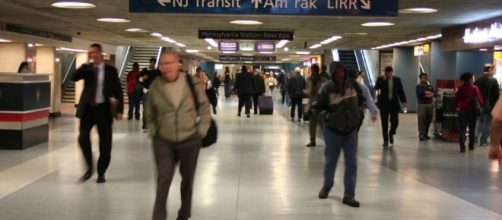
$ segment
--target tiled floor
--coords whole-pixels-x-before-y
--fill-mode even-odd
[[[327,200],[318,200],[317,194],[322,182],[323,152],[323,141],[318,138],[318,148],[305,148],[308,141],[307,123],[288,121],[287,107],[276,102],[274,115],[264,116],[236,117],[236,99],[226,99],[221,99],[217,119],[220,134],[218,144],[202,151],[198,165],[193,206],[193,219],[206,220],[307,220],[352,219],[385,220],[402,219],[416,220],[429,219],[458,219],[462,220],[481,219],[491,220],[502,219],[502,175],[498,164],[489,162],[486,156],[486,148],[478,148],[473,152],[460,155],[456,143],[449,143],[438,140],[419,142],[416,137],[416,114],[402,114],[394,151],[382,150],[379,124],[365,123],[360,133],[358,183],[356,191],[358,200],[363,204],[360,208],[351,208],[341,203],[343,166],[343,156],[339,162],[334,189]],[[122,121],[114,123],[112,162],[107,174],[107,183],[99,185],[93,181],[77,184],[77,180],[84,172],[82,157],[76,141],[79,122],[72,117],[71,105],[63,116],[52,121],[49,142],[21,151],[0,150],[0,220],[65,220],[80,219],[133,220],[150,218],[154,199],[155,175],[150,140],[142,131],[139,121]],[[170,219],[174,219],[179,205],[179,174],[174,181],[169,200]],[[98,138],[96,134],[93,140],[95,146]]]

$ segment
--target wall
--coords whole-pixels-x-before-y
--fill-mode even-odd
[[[51,47],[36,47],[36,74],[48,74],[51,82],[50,105],[51,110],[49,111],[53,114],[59,114],[61,107],[61,73],[60,68],[56,72],[55,52],[55,48]]]
[[[25,51],[25,44],[9,43],[0,43],[0,72],[17,72],[19,65],[22,61],[25,61],[26,52]]]
[[[83,88],[84,83],[83,80],[81,80],[75,83],[75,104],[78,104],[80,100],[80,98]],[[76,67],[78,68],[83,64],[88,62],[88,54],[86,53],[77,53],[76,56]]]
[[[414,50],[410,47],[405,48],[396,48],[392,51],[394,52],[393,59],[394,75],[400,77],[402,82],[404,91],[407,99],[407,103],[408,111],[416,112],[416,102],[415,88],[418,82],[419,68],[419,62],[418,57],[414,56]]]
[[[484,64],[489,63],[493,63],[493,58],[491,53],[486,53],[475,51],[471,51],[473,52],[457,52],[457,59],[456,72],[458,76],[463,73],[466,72],[472,72],[477,76],[482,75],[483,73]]]
[[[456,69],[456,58],[457,60],[456,52],[443,52],[441,46],[441,42],[437,41],[433,41],[431,44],[431,71],[429,79],[431,83],[435,88],[437,79],[442,79],[451,80],[459,78]]]

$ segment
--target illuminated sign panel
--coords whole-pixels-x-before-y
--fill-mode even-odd
[[[490,27],[482,28],[476,27],[472,29],[473,28],[466,28],[465,31],[463,38],[464,39],[464,43],[483,43],[495,41],[502,40],[502,23],[497,22],[490,24]]]

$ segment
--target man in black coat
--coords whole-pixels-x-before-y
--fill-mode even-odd
[[[480,142],[480,146],[484,146],[488,145],[488,138],[490,135],[490,130],[492,119],[491,113],[496,103],[499,98],[499,85],[497,80],[494,76],[495,72],[493,65],[486,65],[484,68],[484,74],[477,79],[474,84],[478,87],[482,94],[484,106],[483,107],[483,112],[480,117],[478,117],[476,125],[476,143],[478,138]]]
[[[74,82],[84,79],[84,88],[77,108],[76,117],[80,118],[79,136],[78,140],[88,168],[84,175],[80,179],[82,182],[87,180],[93,175],[93,160],[90,136],[90,132],[93,126],[97,125],[98,132],[100,140],[99,143],[100,155],[98,160],[97,169],[98,174],[97,183],[105,183],[105,173],[110,163],[112,142],[112,126],[113,118],[121,121],[123,110],[123,95],[117,71],[114,67],[104,63],[102,55],[102,47],[98,44],[92,44],[89,48],[89,57],[90,63],[84,64],[73,74],[72,79]]]
[[[407,101],[400,78],[393,75],[393,68],[390,66],[385,67],[385,72],[384,76],[379,77],[375,85],[375,90],[381,91],[377,98],[377,103],[380,110],[382,132],[384,141],[383,148],[393,147],[394,141],[393,137],[396,133],[399,121],[398,114],[401,108],[400,103],[402,103],[404,108],[406,108],[406,103]],[[389,118],[390,114],[390,131],[388,127]]]
[[[259,97],[264,95],[266,89],[265,88],[265,83],[260,71],[257,70],[255,76],[254,75],[254,80],[255,90],[253,96],[253,100],[254,114],[257,114],[258,112],[258,103]]]
[[[239,98],[238,111],[238,115],[240,118],[242,107],[245,106],[245,113],[249,119],[250,115],[251,103],[251,97],[254,93],[255,88],[253,74],[247,71],[247,68],[244,64],[241,69],[241,72],[237,74],[236,78],[235,87],[234,87],[236,90]]]

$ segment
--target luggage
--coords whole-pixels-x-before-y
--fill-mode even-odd
[[[260,115],[269,114],[273,114],[273,101],[271,96],[260,96],[258,102],[259,113]]]

